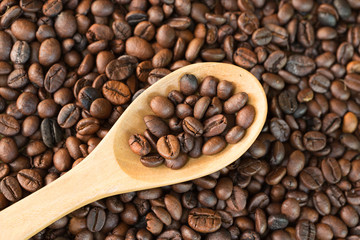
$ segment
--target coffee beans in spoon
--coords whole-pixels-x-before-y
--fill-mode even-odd
[[[180,78],[180,91],[170,91],[167,97],[161,96],[156,96],[152,98],[149,104],[154,114],[143,117],[147,130],[142,134],[136,133],[131,135],[128,142],[131,149],[134,153],[140,156],[140,160],[143,165],[147,167],[156,167],[162,164],[172,169],[181,169],[187,162],[189,157],[197,158],[203,155],[213,155],[219,153],[225,148],[227,144],[234,144],[240,141],[246,133],[246,129],[251,125],[254,119],[255,115],[254,107],[248,104],[248,96],[246,92],[234,92],[234,87],[231,82],[224,80],[220,80],[212,76],[208,76],[202,79],[200,86],[197,77],[191,74],[186,74]]]

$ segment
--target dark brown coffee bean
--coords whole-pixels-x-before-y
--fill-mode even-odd
[[[168,125],[159,118],[153,115],[148,115],[144,117],[144,121],[146,126],[152,134],[159,138],[170,133],[170,131]]]
[[[11,136],[15,135],[20,132],[20,127],[19,123],[14,117],[7,114],[0,114],[0,133],[6,136]]]
[[[329,199],[324,193],[320,192],[316,192],[313,196],[313,202],[314,206],[318,212],[320,214],[324,216],[330,214],[331,210],[331,204]]]
[[[122,56],[122,58],[113,60],[107,64],[105,71],[108,78],[112,80],[123,80],[127,78],[134,72],[137,61],[135,58],[131,57],[126,57]]]
[[[39,173],[34,170],[30,169],[24,169],[20,171],[19,171],[17,175],[17,178],[21,186],[26,190],[32,192],[34,192],[43,186],[43,181]]]
[[[213,97],[216,96],[217,90],[217,85],[219,81],[218,79],[212,76],[208,76],[204,78],[200,85],[199,90],[200,95],[203,96]]]
[[[22,190],[18,182],[15,177],[10,176],[6,176],[8,177],[3,178],[0,183],[0,188],[2,193],[5,197],[8,200],[12,202],[18,201],[22,196]]]
[[[77,124],[76,127],[77,134],[78,133],[82,135],[89,135],[93,134],[98,131],[100,127],[100,123],[98,119],[90,117],[88,118],[81,119]]]
[[[41,126],[40,125],[42,139],[45,145],[49,147],[52,147],[62,140],[63,136],[63,134],[60,127],[55,119],[54,119],[47,118],[42,121]]]
[[[40,64],[46,66],[50,66],[56,63],[60,59],[61,55],[61,48],[60,44],[57,39],[52,38],[51,38],[44,40],[41,44],[39,50],[39,56],[38,56]],[[60,1],[58,0],[52,0],[55,1]]]
[[[30,56],[30,48],[29,44],[25,41],[16,41],[14,44],[10,53],[10,57],[11,61],[17,64],[24,64],[29,60]]]
[[[315,240],[316,232],[315,224],[307,220],[302,220],[298,222],[296,226],[296,238],[299,239],[308,239]]]
[[[175,170],[178,169],[182,168],[186,164],[188,160],[188,156],[184,153],[180,152],[178,156],[174,159],[170,159],[166,158],[164,164],[167,167]]]
[[[8,8],[4,14],[2,16],[0,23],[3,28],[8,28],[11,24],[14,21],[22,14],[22,10],[19,6],[15,5],[17,6],[11,6],[13,7],[8,6]]]
[[[164,162],[164,158],[162,157],[158,154],[151,154],[151,153],[147,155],[141,157],[140,160],[143,165],[147,167],[155,167],[159,166]]]
[[[272,33],[266,28],[260,28],[256,30],[255,30],[253,34],[252,35],[252,41],[257,45],[261,46],[266,45],[270,43],[272,39]]]
[[[324,177],[329,183],[334,184],[340,181],[342,176],[340,166],[336,159],[334,158],[326,158],[322,160],[321,165],[321,169],[323,173]]]
[[[86,220],[86,225],[88,229],[92,232],[99,232],[104,227],[106,219],[106,213],[102,208],[96,207],[94,208],[92,208],[89,213]]]
[[[198,101],[197,100],[194,106],[194,117],[198,119],[202,119],[204,116],[211,102],[211,99],[207,96],[203,96],[205,97],[201,97]]]
[[[221,226],[221,216],[216,212],[210,209],[204,208],[195,208],[189,212],[188,221],[189,226],[195,230],[195,231],[203,233],[208,233],[217,231]]]
[[[324,182],[324,178],[321,172],[321,170],[315,167],[308,167],[306,168],[300,172],[300,181],[308,188],[312,190],[320,188],[323,184]]]
[[[115,105],[120,105],[126,103],[130,100],[131,96],[131,94],[130,90],[128,86],[121,82],[115,81],[109,81],[104,84],[102,88],[102,92],[105,98]]]
[[[179,139],[180,147],[182,152],[186,153],[190,152],[193,148],[194,146],[195,140],[193,136],[187,133],[184,132],[177,135],[178,141]]]
[[[255,53],[248,49],[243,47],[239,48],[238,48],[234,54],[233,59],[234,57],[234,62],[239,66],[244,68],[249,69],[253,67],[257,64],[257,59]]]
[[[191,135],[195,137],[197,137],[201,136],[204,132],[204,128],[202,123],[195,118],[193,117],[187,117],[183,120],[182,124],[184,131]]]
[[[295,75],[301,77],[308,75],[309,73],[313,72],[316,66],[314,60],[306,56],[300,55],[291,55],[288,59],[287,65],[286,66],[286,70]]]
[[[348,230],[346,226],[342,220],[335,216],[329,215],[328,216],[324,216],[321,221],[321,223],[323,223],[329,225],[334,235],[334,237],[339,238],[346,237],[348,233]]]
[[[287,62],[287,58],[284,52],[280,50],[276,51],[275,51],[270,54],[264,63],[264,66],[267,71],[275,73],[282,69],[286,64]]]
[[[157,145],[157,150],[160,155],[166,159],[173,159],[177,158],[180,152],[180,144],[178,139],[173,135],[165,135],[167,136],[163,136],[158,140]]]
[[[248,100],[248,96],[247,93],[243,92],[241,92],[232,96],[227,100],[224,103],[224,112],[228,114],[233,114],[238,111],[245,106]]]
[[[195,93],[197,90],[198,86],[198,82],[197,78],[193,75],[189,74],[185,74],[180,80],[180,90],[183,94],[187,95],[191,95]]]
[[[226,146],[226,142],[223,137],[217,136],[210,138],[209,140],[205,142],[202,148],[202,153],[206,155],[213,155],[218,153],[222,151]]]
[[[143,156],[147,155],[151,150],[151,146],[150,145],[145,137],[139,134],[134,134],[136,135],[131,135],[128,142],[131,149],[134,153],[138,155]]]
[[[57,121],[59,125],[63,128],[69,128],[75,125],[79,119],[80,117],[80,109],[74,104],[70,103],[70,104],[65,105],[60,111],[58,115]]]
[[[5,61],[9,60],[10,56],[10,54],[12,46],[12,40],[9,34],[3,31],[0,31],[0,42],[2,43],[0,49],[0,59],[1,61]]]
[[[29,81],[28,76],[25,70],[23,69],[16,69],[9,74],[7,81],[7,85],[12,88],[21,88],[25,87],[28,83]]]
[[[319,151],[323,149],[326,145],[326,136],[323,134],[319,132],[315,131],[311,131],[309,132],[308,132],[304,135],[303,142],[306,149],[310,151]]]
[[[169,118],[173,116],[174,112],[174,106],[172,102],[165,97],[159,96],[155,96],[150,102],[150,106],[153,111],[158,117],[165,118]]]
[[[55,64],[51,66],[47,73],[45,77],[44,84],[45,89],[49,92],[52,93],[59,89],[61,87],[65,80],[67,72],[66,73],[66,69],[63,65],[59,64]]]
[[[241,127],[245,129],[249,128],[253,122],[255,118],[255,108],[251,105],[247,105],[244,107],[237,113],[236,118],[236,124]]]
[[[204,132],[203,136],[206,137],[210,137],[214,136],[219,135],[224,131],[227,126],[227,119],[224,115],[220,114],[219,114],[207,119],[203,122],[204,126]]]

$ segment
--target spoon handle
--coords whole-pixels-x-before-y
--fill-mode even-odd
[[[114,183],[111,177],[115,174],[123,173],[115,160],[110,162],[111,154],[106,155],[95,153],[90,155],[74,168],[55,181],[23,199],[1,211],[0,212],[0,239],[19,240],[27,239],[62,217],[80,207],[104,197],[114,194]]]

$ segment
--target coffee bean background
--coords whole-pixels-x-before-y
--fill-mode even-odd
[[[101,0],[2,0],[0,7],[0,210],[8,206],[53,181],[79,163],[93,150],[126,108],[144,89],[172,71],[189,64],[204,61],[216,61],[232,63],[248,69],[260,80],[268,97],[269,114],[262,132],[246,154],[229,166],[213,174],[184,183],[149,190],[118,195],[91,203],[62,218],[33,237],[33,239],[104,239],[108,240],[157,239],[359,239],[360,193],[360,0]],[[160,163],[155,157],[141,160],[152,166]],[[179,103],[185,100],[173,91],[170,99]],[[241,137],[241,131],[234,129],[234,139]],[[173,120],[170,127],[176,129],[180,123]],[[186,104],[193,104],[198,99],[186,99]],[[247,119],[235,119],[245,125]],[[191,156],[196,156],[202,152],[190,152]],[[200,146],[201,142],[195,141],[194,145]]]

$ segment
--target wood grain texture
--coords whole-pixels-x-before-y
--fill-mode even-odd
[[[261,85],[255,77],[247,71],[234,65],[222,63],[199,63],[184,67],[168,75],[142,93],[126,110],[114,125],[107,135],[90,155],[74,168],[52,183],[0,212],[0,239],[7,239],[16,240],[29,238],[58,219],[84,205],[105,197],[117,194],[168,185],[191,180],[200,177],[210,174],[228,165],[240,157],[251,145],[261,131],[266,119],[267,111],[267,102],[265,94]],[[150,99],[157,95],[167,96],[168,92],[175,89],[179,90],[179,80],[185,73],[193,73],[200,81],[206,76],[211,75],[223,80],[231,81],[235,86],[235,92],[246,91],[249,96],[249,103],[255,107],[256,115],[253,123],[242,140],[238,144],[229,145],[221,152],[212,156],[203,156],[197,159],[190,159],[184,168],[177,170],[172,170],[163,166],[155,168],[146,168],[139,162],[139,157],[132,152],[128,146],[129,135],[136,133],[143,133],[145,126],[143,119],[144,115],[153,114],[149,106]]]

